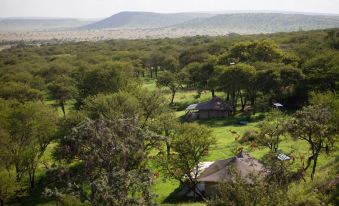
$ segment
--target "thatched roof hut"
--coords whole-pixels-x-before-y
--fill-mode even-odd
[[[212,163],[199,174],[198,181],[199,183],[197,192],[204,194],[205,196],[209,196],[213,195],[216,191],[216,185],[221,182],[230,181],[234,178],[234,173],[229,169],[231,168],[235,169],[235,170],[242,178],[247,179],[249,174],[252,173],[266,174],[266,171],[263,165],[256,159],[252,157],[248,154],[244,152],[240,152],[239,154],[235,156],[228,159],[222,160],[218,160]],[[182,195],[193,196],[193,192],[188,189],[190,188],[185,188],[179,193]]]
[[[206,169],[201,174],[198,179],[201,182],[219,182],[231,180],[233,178],[232,174],[229,170],[230,167],[232,167],[238,172],[241,177],[246,178],[248,174],[249,174],[253,172],[261,172],[264,170],[264,166],[256,159],[244,152],[240,152],[239,154],[235,156],[225,160],[218,160],[216,161]]]
[[[205,195],[207,196],[212,195],[215,191],[215,187],[218,183],[226,181],[230,181],[233,179],[234,175],[230,170],[231,167],[233,167],[239,175],[243,178],[247,179],[249,174],[252,173],[264,174],[265,170],[264,166],[256,159],[252,157],[248,154],[244,152],[240,152],[239,154],[235,156],[225,160],[218,160],[216,161],[201,173],[201,174],[198,178],[199,182],[203,185]]]

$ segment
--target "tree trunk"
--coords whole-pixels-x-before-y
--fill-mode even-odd
[[[317,162],[318,155],[316,154],[313,159],[313,165],[312,169],[311,178],[313,181],[314,175],[316,170]]]
[[[172,90],[172,92],[171,103],[169,104],[173,105],[176,91]]]
[[[36,168],[32,169],[33,170],[29,173],[30,187],[32,190],[35,186],[35,169]]]
[[[255,97],[251,97],[251,101],[250,105],[251,103],[252,113],[254,115],[256,113],[255,108],[254,104],[255,106]]]
[[[215,96],[215,90],[213,88],[211,91],[212,98],[216,97]]]
[[[0,199],[0,206],[4,206],[4,200],[2,199]]]
[[[171,157],[170,156],[170,151],[171,149],[170,144],[168,140],[166,140],[166,144],[167,158]]]
[[[62,102],[60,104],[64,117],[66,116],[65,109],[65,104],[66,103]]]
[[[151,67],[150,70],[150,77],[153,78],[153,67]]]
[[[232,104],[233,110],[233,114],[237,113],[236,112],[236,93],[234,92],[232,92],[231,97]]]
[[[241,104],[241,112],[243,112],[246,104],[247,99],[246,101],[246,97],[244,98],[240,90],[239,93]]]

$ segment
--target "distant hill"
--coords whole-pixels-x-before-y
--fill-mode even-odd
[[[339,27],[339,16],[331,15],[318,15],[287,13],[236,13],[218,14],[196,13],[186,13],[166,14],[146,12],[121,12],[103,20],[82,27],[80,28],[88,30],[99,29],[116,29],[147,28],[162,28],[185,29],[206,29],[219,30],[246,34],[255,33],[264,33],[285,32],[301,30],[309,30]]]
[[[1,18],[0,21],[0,31],[15,31],[17,30],[22,31],[41,30],[62,29],[67,29],[74,28],[89,24],[94,22],[98,20],[92,19],[85,19],[63,18]]]
[[[73,40],[83,40],[126,39],[163,38],[174,38],[178,37],[202,35],[213,36],[220,36],[229,35],[230,33],[247,34],[286,32],[304,30],[311,30],[331,28],[339,28],[339,15],[331,14],[326,15],[322,14],[304,14],[292,12],[271,13],[262,11],[261,13],[249,12],[238,13],[230,12],[221,14],[217,12],[177,13],[167,14],[147,12],[122,12],[102,20],[62,18],[0,18],[0,40],[13,41],[25,40],[29,41],[34,40],[48,40],[52,39]]]
[[[334,28],[339,27],[339,16],[308,15],[300,14],[292,14],[270,13],[241,13],[237,14],[226,14],[216,15],[210,18],[198,19],[191,20],[178,25],[172,26],[177,28],[194,29],[202,28],[211,29],[220,29],[227,30],[231,32],[244,33],[262,33],[285,32],[301,30],[308,30],[330,28]]]
[[[197,18],[206,18],[214,16],[213,14],[199,13],[179,13],[167,14],[148,12],[121,12],[110,17],[95,23],[84,26],[82,29],[98,29],[121,28],[155,28],[166,27],[174,25],[183,23]]]

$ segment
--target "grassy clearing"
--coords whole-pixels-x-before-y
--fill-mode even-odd
[[[208,155],[204,161],[212,161],[220,159],[227,159],[235,154],[234,149],[237,144],[235,140],[235,135],[230,132],[232,131],[236,132],[242,136],[246,131],[257,129],[257,124],[263,119],[265,114],[258,113],[250,118],[239,114],[234,117],[199,121],[197,123],[209,126],[212,130],[217,142],[210,150]],[[292,190],[298,191],[298,190],[306,192],[311,191],[314,185],[318,185],[329,178],[334,176],[338,172],[339,164],[339,148],[336,148],[334,153],[330,155],[321,154],[319,158],[319,164],[315,178],[316,181],[312,182],[309,179],[309,174],[307,174],[307,183],[301,182],[292,186]],[[153,192],[157,195],[156,202],[162,206],[170,206],[174,205],[189,206],[204,206],[204,202],[190,202],[187,200],[181,200],[172,195],[179,188],[179,182],[172,180],[165,180],[161,174],[153,186]],[[181,91],[176,94],[175,101],[176,114],[179,120],[185,113],[185,108],[190,104],[206,101],[211,98],[211,92],[203,92],[198,99],[195,91]],[[280,145],[280,149],[286,153],[293,153],[297,158],[301,155],[308,156],[308,145],[302,141],[294,141],[289,137],[285,136]],[[32,196],[24,196],[18,201],[24,205],[34,205],[45,206],[56,205],[56,203],[50,201],[38,195]],[[251,150],[250,145],[245,145],[243,148],[253,156],[259,159],[263,157],[269,150],[263,148]],[[50,164],[52,161],[52,154],[53,148],[57,145],[53,142],[48,148],[42,160],[43,163]],[[152,90],[157,90],[154,79],[147,79],[142,87]],[[44,176],[44,165],[40,164],[37,175],[38,179]],[[170,91],[166,89],[161,89],[166,98],[170,99]],[[240,126],[235,123],[245,119],[249,123],[244,126]],[[66,106],[66,113],[72,109],[73,102],[69,102]],[[293,166],[297,169],[302,164],[298,159]],[[56,101],[48,100],[44,103],[53,105]],[[60,116],[63,116],[61,109],[57,106],[57,110]],[[217,95],[223,97],[223,93],[217,93]]]
[[[217,142],[211,149],[208,156],[206,157],[205,161],[213,161],[221,159],[226,159],[231,157],[235,154],[234,149],[237,144],[235,140],[235,135],[230,132],[234,131],[242,136],[246,131],[258,129],[257,125],[264,117],[264,113],[258,113],[249,119],[239,114],[234,117],[199,121],[197,122],[208,126],[212,129]],[[308,173],[306,177],[307,181],[308,182],[292,185],[292,190],[302,190],[306,192],[325,179],[333,176],[336,170],[334,165],[338,165],[339,150],[337,149],[330,155],[322,154],[319,158],[317,172],[315,178],[319,180],[311,183]],[[292,154],[298,159],[294,162],[293,167],[297,170],[301,165],[300,156],[303,155],[307,157],[309,153],[307,142],[301,141],[294,141],[290,136],[284,136],[279,148],[285,153]],[[206,205],[203,203],[184,203],[180,204],[176,203],[167,203],[168,198],[177,188],[179,184],[173,181],[164,181],[159,177],[154,186],[154,190],[158,195],[157,202],[164,206],[167,205],[185,205],[189,206],[202,205]],[[183,108],[190,104],[207,100],[211,98],[209,92],[204,92],[200,98],[195,98],[196,92],[194,91],[185,91],[177,93],[175,101],[176,106],[180,104],[181,108],[176,113],[179,119],[185,113]],[[249,153],[256,158],[261,159],[268,151],[268,149],[264,148],[251,149],[249,145],[240,145],[243,146],[245,151]],[[235,124],[241,120],[248,120],[248,124],[244,126],[240,126]]]

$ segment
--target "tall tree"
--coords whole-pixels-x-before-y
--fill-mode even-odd
[[[2,130],[6,131],[6,140],[3,146],[4,152],[8,155],[9,163],[8,167],[14,166],[16,173],[17,181],[20,181],[24,175],[28,174],[31,188],[35,187],[35,173],[41,158],[57,131],[57,120],[58,120],[56,112],[48,106],[41,103],[28,102],[23,104],[13,102],[7,112],[1,116]]]
[[[237,64],[235,65],[226,67],[222,66],[218,68],[219,71],[221,75],[219,77],[219,87],[224,91],[229,94],[230,94],[231,98],[232,105],[235,112],[237,101],[237,99],[238,95],[241,99],[242,109],[242,111],[246,103],[242,91],[243,90],[250,87],[248,86],[251,80],[251,79],[255,74],[255,68],[249,65],[243,64]]]
[[[264,121],[260,122],[258,126],[260,130],[255,139],[258,144],[258,145],[263,146],[268,148],[272,151],[270,152],[276,153],[279,148],[279,145],[282,140],[281,137],[286,131],[285,125],[287,120],[287,117],[280,110],[276,109],[275,109],[270,112],[267,115],[264,120]]]
[[[59,103],[56,103],[60,106],[64,116],[66,115],[65,106],[66,102],[69,100],[75,99],[77,95],[77,90],[75,81],[71,78],[66,76],[60,76],[48,85],[48,88],[53,98],[54,99]]]
[[[207,155],[211,145],[215,144],[215,138],[211,135],[211,130],[204,126],[201,126],[197,124],[191,124],[185,123],[177,128],[172,138],[171,145],[171,154],[162,157],[159,162],[164,171],[165,175],[178,181],[183,185],[187,186],[192,190],[195,195],[193,196],[201,196],[201,192],[197,191],[197,186],[198,182],[197,177],[201,170],[199,164]]]
[[[213,90],[213,89],[209,87],[209,82],[210,78],[213,74],[215,69],[215,59],[211,58],[205,62],[201,63],[195,62],[189,64],[182,70],[187,73],[187,84],[197,90],[198,94],[200,95],[202,91],[208,89]]]
[[[165,71],[167,72],[160,73],[157,79],[157,83],[156,83],[158,87],[166,87],[170,89],[171,93],[171,99],[170,104],[173,104],[174,102],[175,95],[177,91],[181,86],[182,88],[183,78],[184,74],[180,73],[181,74],[177,74]]]
[[[301,110],[296,113],[294,117],[289,123],[288,128],[291,135],[296,139],[304,140],[308,143],[311,153],[307,160],[307,164],[304,169],[307,170],[311,165],[313,163],[311,174],[311,178],[313,179],[315,174],[319,155],[324,152],[329,153],[338,139],[338,129],[336,124],[334,124],[332,114],[329,109],[320,105],[313,105],[305,107]]]

